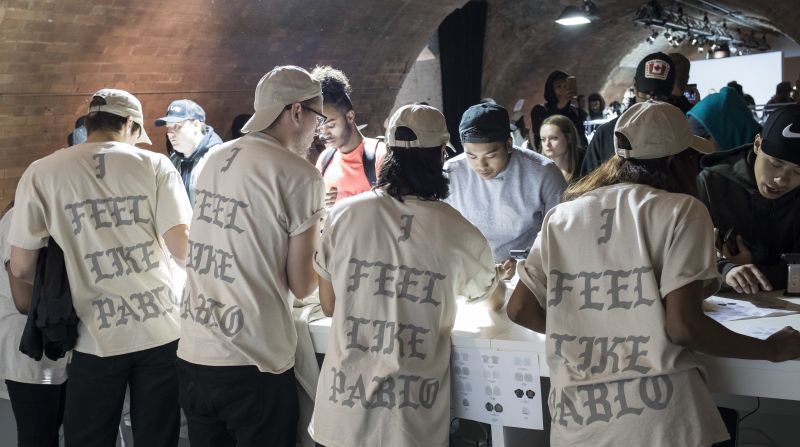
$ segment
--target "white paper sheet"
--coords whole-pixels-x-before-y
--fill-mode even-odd
[[[750,326],[739,332],[745,335],[763,340],[767,339],[770,336],[781,329],[783,329],[779,327],[769,326]]]
[[[778,316],[798,313],[793,310],[774,308],[759,307],[748,301],[730,299],[713,296],[704,301],[703,310],[710,317],[719,322],[766,317]]]

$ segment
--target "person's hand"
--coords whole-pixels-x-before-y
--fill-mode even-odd
[[[766,339],[773,351],[770,361],[775,362],[779,362],[796,359],[800,358],[800,332],[789,326],[786,326]]]
[[[516,271],[516,260],[512,258],[509,258],[502,263],[497,265],[498,270],[500,274],[501,280],[506,280],[511,279],[514,275]]]
[[[337,187],[333,186],[326,192],[325,199],[325,207],[329,207],[333,206],[335,202],[337,197],[338,191]]]
[[[730,270],[725,277],[725,283],[739,293],[752,294],[757,293],[760,289],[766,291],[772,291],[772,285],[764,274],[758,267],[752,264],[746,264],[744,265],[738,265]]]
[[[737,235],[735,243],[738,249],[738,255],[732,255],[728,247],[729,242],[722,245],[721,257],[730,262],[739,265],[753,264],[752,254],[741,235]]]

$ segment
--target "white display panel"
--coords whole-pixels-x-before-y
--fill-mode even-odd
[[[750,94],[755,100],[756,104],[764,104],[774,95],[776,85],[782,81],[783,56],[781,52],[772,52],[745,56],[737,56],[720,59],[697,60],[691,62],[690,77],[689,83],[697,84],[702,99],[711,93],[717,92],[729,82],[734,80],[743,86],[745,93]]]

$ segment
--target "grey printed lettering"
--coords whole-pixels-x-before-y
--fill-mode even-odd
[[[231,155],[230,157],[226,159],[226,164],[221,168],[221,172],[227,172],[230,168],[233,162],[238,154],[241,150],[241,148],[239,147],[235,147],[231,149]]]
[[[626,366],[622,371],[634,371],[645,374],[651,370],[651,368],[646,366],[637,365],[637,361],[640,357],[644,357],[648,352],[647,350],[640,350],[640,344],[645,344],[649,342],[650,338],[649,336],[628,336],[626,342],[632,342],[632,345],[630,355],[624,357],[629,360],[628,366]]]
[[[598,240],[598,245],[609,242],[612,233],[613,227],[613,219],[616,208],[611,209],[605,209],[601,210],[601,216],[605,216],[606,220],[600,229],[604,234]]]
[[[247,208],[249,205],[245,202],[201,189],[197,189],[195,193],[195,202],[197,210],[197,220],[203,221],[224,229],[232,229],[238,233],[246,231],[235,223],[239,208]],[[224,220],[219,216],[223,216]]]
[[[371,381],[378,383],[378,385],[374,393],[374,399],[370,405],[370,408],[384,408],[391,409],[395,407],[395,395],[394,393],[395,381],[390,375],[385,377],[374,377]]]
[[[106,172],[105,165],[105,154],[96,154],[91,157],[98,162],[97,166],[95,168],[96,172],[96,178],[100,179],[104,178]]]
[[[119,313],[119,317],[114,326],[127,325],[128,323],[128,319],[129,317],[138,322],[141,321],[140,317],[125,299],[121,299],[120,304],[117,309]]]
[[[156,318],[162,313],[155,302],[156,300],[154,294],[149,291],[146,291],[141,293],[132,294],[130,299],[138,301],[139,309],[143,315],[143,321],[146,321],[152,318]]]
[[[586,426],[598,421],[607,422],[612,418],[611,406],[607,399],[608,397],[608,390],[606,384],[602,383],[597,384],[581,386],[577,387],[578,392],[586,392],[586,399],[583,405],[589,409],[590,414],[586,421]],[[599,395],[595,393],[599,391]]]
[[[366,273],[362,273],[362,267],[371,267],[375,264],[365,261],[362,261],[352,257],[349,261],[349,265],[353,265],[353,274],[349,278],[352,282],[347,288],[347,292],[353,292],[358,290],[360,286],[360,282],[361,278],[367,278],[369,275]]]
[[[594,347],[594,343],[595,337],[581,337],[577,340],[579,344],[585,344],[584,352],[577,357],[584,359],[582,363],[576,367],[578,371],[583,371],[588,370],[591,364]]]
[[[66,211],[70,211],[72,216],[71,221],[73,227],[73,231],[74,235],[78,235],[82,229],[82,223],[81,218],[86,216],[84,213],[79,212],[78,208],[83,206],[83,202],[78,202],[66,205],[65,208]]]
[[[564,296],[564,292],[568,292],[573,290],[573,287],[564,285],[564,280],[572,280],[577,279],[577,275],[573,275],[561,272],[553,268],[549,273],[556,276],[554,287],[549,291],[554,294],[554,298],[553,298],[547,302],[548,307],[554,307],[559,305],[562,301]]]
[[[244,232],[244,229],[236,225],[236,221],[237,213],[239,208],[247,208],[249,204],[236,200],[232,200],[232,206],[230,211],[226,216],[228,220],[223,229],[232,229],[240,234]]]
[[[380,328],[373,332],[375,333],[373,338],[374,342],[373,346],[370,349],[371,352],[377,352],[381,350],[384,344],[384,332],[388,321],[382,320],[373,320],[372,323],[373,328]]]
[[[402,228],[402,233],[397,239],[398,242],[403,242],[409,239],[414,215],[401,215],[400,217],[402,221],[404,221]]]
[[[349,332],[345,334],[350,337],[350,341],[346,347],[346,349],[357,349],[365,353],[370,347],[362,345],[358,342],[359,328],[360,324],[367,324],[371,320],[349,316],[345,320],[349,322],[352,322],[352,326]]]
[[[228,261],[234,259],[233,255],[221,249],[215,248],[214,246],[193,241],[189,241],[189,251],[186,268],[194,270],[201,275],[205,275],[212,273],[215,278],[231,284],[236,278],[228,275],[228,268],[232,267],[233,263]]]
[[[660,410],[666,409],[673,395],[673,385],[671,379],[666,375],[651,377],[644,377],[640,380],[639,387],[640,396],[644,404],[651,409]],[[652,397],[650,393],[652,390]]]
[[[108,221],[103,220],[102,214],[108,214],[108,210],[104,207],[99,206],[101,202],[106,202],[102,199],[100,200],[89,200],[90,210],[90,214],[94,222],[95,229],[106,228],[112,227],[112,223],[109,219]]]
[[[123,197],[107,198],[106,200],[110,205],[109,213],[114,219],[115,226],[122,226],[131,225],[133,222],[133,218],[126,219],[123,217],[123,213],[127,209],[119,206],[121,202],[123,204],[127,202],[127,199]]]
[[[396,329],[396,322],[386,322],[385,326],[388,330],[390,336],[386,337],[389,341],[389,345],[383,350],[383,354],[390,354],[394,352],[395,345]],[[402,342],[400,345],[401,356],[402,358]],[[384,344],[382,342],[381,346]],[[381,341],[383,342],[383,338]]]
[[[627,401],[625,393],[625,385],[631,382],[631,380],[621,380],[616,382],[618,388],[616,397],[614,401],[619,403],[620,407],[620,411],[615,415],[618,419],[625,415],[631,414],[636,415],[642,414],[643,408],[629,407]]]
[[[212,198],[211,194],[207,191],[199,189],[196,189],[195,198],[195,205],[200,200],[200,205],[196,208],[200,211],[196,213],[197,215],[197,220],[203,221],[209,223],[213,222],[212,221],[211,217],[206,214],[206,209],[211,207],[213,205],[209,202]]]
[[[436,400],[440,386],[439,380],[430,378],[422,380],[420,387],[419,400],[420,404],[423,408],[430,409],[434,404]]]
[[[191,300],[190,296],[188,292],[188,288],[184,288],[182,300],[182,311],[180,315],[181,319],[190,319],[194,322],[194,316],[191,310]]]
[[[649,272],[653,271],[653,267],[642,267],[640,268],[635,268],[632,272],[636,274],[637,278],[635,290],[638,296],[637,300],[634,304],[634,308],[640,305],[644,305],[651,306],[655,303],[655,299],[644,299],[643,294],[642,275]]]
[[[97,329],[104,329],[112,327],[109,319],[114,317],[115,313],[113,303],[111,299],[106,297],[107,298],[97,299],[92,301],[92,305],[96,306],[97,321],[101,322]]]
[[[429,303],[438,306],[441,302],[433,299],[434,287],[437,280],[444,280],[446,277],[446,275],[428,271],[424,273],[429,276],[429,280],[427,284],[423,289],[425,296],[419,303],[423,304]]]
[[[424,271],[415,269],[401,264],[398,268],[403,272],[402,279],[399,285],[399,290],[397,293],[397,299],[406,299],[412,302],[417,302],[421,298],[408,292],[409,286],[415,286],[419,283],[411,279],[412,274],[416,277],[422,275]]]
[[[338,403],[337,395],[343,394],[345,391],[345,384],[347,379],[345,374],[341,371],[334,367],[332,367],[331,370],[333,374],[332,382],[330,390],[332,391],[329,397],[329,401],[336,403]]]
[[[355,404],[355,399],[359,400],[364,408],[369,408],[369,402],[367,401],[365,389],[362,376],[359,375],[354,385],[347,387],[350,392],[348,399],[342,402],[342,405],[347,406],[352,408]]]
[[[612,358],[611,372],[616,373],[619,371],[619,357],[615,350],[620,343],[624,343],[627,339],[624,337],[614,337],[610,346],[608,344],[608,337],[597,337],[594,344],[600,346],[600,360],[597,365],[591,368],[591,373],[596,374],[604,372],[607,368],[609,358]]]
[[[611,297],[612,302],[608,309],[622,308],[626,309],[630,309],[632,301],[622,301],[619,296],[620,291],[628,289],[628,285],[619,285],[619,279],[629,277],[632,271],[612,270],[607,270],[603,273],[610,278],[611,284],[607,292]]]
[[[552,333],[549,337],[550,339],[554,340],[555,344],[555,354],[562,358],[564,358],[562,354],[562,346],[565,341],[571,342],[577,339],[577,337],[572,335]]]
[[[221,332],[228,337],[232,337],[241,331],[244,326],[244,317],[242,309],[237,306],[231,306],[226,309],[221,318],[219,325]]]
[[[95,229],[123,226],[134,224],[150,224],[150,219],[142,216],[139,206],[140,202],[146,200],[147,196],[129,196],[125,197],[113,197],[94,199],[89,199],[65,205],[64,209],[68,212],[75,236],[83,230],[83,219],[88,216],[84,211],[88,205],[89,218]],[[129,208],[131,217],[127,219],[122,216]]]
[[[97,251],[99,252],[90,253],[84,256],[85,260],[91,260],[91,266],[90,270],[95,276],[95,284],[105,279],[113,278],[116,275],[104,273],[99,263],[98,257],[104,256],[102,251]]]
[[[402,401],[398,408],[403,408],[410,407],[413,409],[419,408],[419,404],[412,401],[411,398],[410,388],[412,382],[416,382],[420,380],[420,376],[412,375],[404,375],[400,374],[402,375],[398,375],[398,379],[403,382],[402,393]]]
[[[397,270],[396,266],[377,261],[373,264],[381,269],[378,277],[375,281],[378,287],[373,296],[382,295],[388,297],[395,297],[395,292],[386,288],[388,282],[394,281],[394,277],[389,275],[390,272]]]
[[[140,202],[147,202],[147,196],[142,195],[140,196],[129,196],[127,199],[131,201],[131,210],[133,218],[134,223],[141,224],[149,224],[151,221],[151,219],[142,217],[140,207]]]
[[[410,351],[409,357],[416,357],[424,360],[426,358],[427,354],[418,351],[416,346],[424,342],[424,339],[418,338],[418,334],[426,334],[430,332],[430,329],[424,328],[410,324],[408,325],[400,325],[405,327],[402,329],[410,329],[411,333],[408,343],[411,353]]]
[[[583,424],[583,418],[578,413],[573,402],[566,394],[562,389],[560,399],[556,406],[556,411],[559,415],[558,419],[558,423],[564,427],[568,426],[568,422],[566,418],[570,417],[576,424],[581,425]]]
[[[598,272],[580,272],[577,276],[584,279],[584,290],[580,293],[584,298],[584,304],[578,309],[581,310],[589,309],[600,310],[604,309],[604,304],[592,302],[592,293],[599,290],[599,286],[592,286],[592,280],[601,278],[602,274]]]

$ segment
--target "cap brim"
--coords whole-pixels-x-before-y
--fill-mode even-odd
[[[141,128],[141,135],[140,133],[138,140],[137,138],[136,144],[143,144],[152,145],[152,143],[143,126]]]
[[[184,121],[188,120],[188,118],[172,117],[166,116],[168,117],[163,117],[156,120],[155,121],[154,123],[156,127],[160,127],[165,125]]]
[[[278,117],[284,109],[286,105],[278,105],[257,111],[253,115],[244,125],[241,129],[242,133],[254,132],[263,130],[270,126]]]
[[[711,141],[707,139],[694,135],[693,136],[690,142],[689,147],[700,152],[704,154],[713,154],[716,150],[715,144]]]

